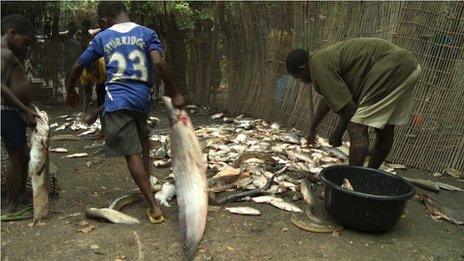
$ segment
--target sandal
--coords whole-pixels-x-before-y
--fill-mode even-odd
[[[155,218],[150,214],[150,210],[151,209],[147,208],[146,212],[149,222],[153,224],[158,224],[164,222],[165,220],[164,216],[162,215],[157,218]]]

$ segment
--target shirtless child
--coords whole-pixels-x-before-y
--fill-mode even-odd
[[[25,191],[25,186],[27,171],[27,165],[28,153],[26,135],[26,126],[34,127],[36,123],[35,117],[38,117],[32,109],[28,107],[31,101],[31,89],[26,77],[23,65],[19,61],[24,55],[27,49],[27,45],[31,43],[35,36],[35,30],[29,20],[22,15],[14,14],[3,17],[1,21],[1,101],[1,137],[9,158],[9,165],[6,174],[7,195],[8,201],[5,212],[10,213],[16,210],[20,202],[26,198]]]

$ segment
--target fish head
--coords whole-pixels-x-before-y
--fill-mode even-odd
[[[193,127],[190,119],[186,111],[184,110],[180,110],[176,108],[172,105],[172,101],[170,97],[163,96],[163,101],[167,107],[167,111],[171,126],[179,122],[181,122],[186,125],[192,127]]]

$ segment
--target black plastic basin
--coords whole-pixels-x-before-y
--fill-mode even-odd
[[[360,167],[341,165],[343,166],[333,166],[325,168],[320,172],[320,177],[325,184],[325,206],[330,216],[334,218],[337,222],[347,227],[357,230],[373,232],[381,232],[390,230],[399,220],[406,205],[408,199],[414,195],[414,188],[406,181],[400,177],[378,170]],[[343,178],[347,178],[355,191],[348,190],[341,187]]]

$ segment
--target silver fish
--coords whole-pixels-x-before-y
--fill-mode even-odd
[[[290,212],[296,212],[301,213],[303,212],[300,208],[293,204],[286,202],[282,200],[273,200],[269,203],[273,206],[280,209]]]
[[[217,113],[212,115],[211,114],[211,119],[218,119],[223,117],[226,115],[223,113]]]
[[[168,202],[169,200],[170,202],[176,193],[176,187],[172,184],[168,182],[167,182],[163,184],[161,191],[159,191],[155,194],[155,198],[159,201],[161,205],[168,207],[170,207],[170,205]]]
[[[95,133],[97,129],[92,129],[94,128],[87,130],[77,135],[80,136],[84,136],[90,134]]]
[[[304,178],[300,185],[300,190],[303,196],[304,201],[308,204],[309,207],[313,208],[315,203],[314,194],[313,196],[314,191],[308,179]]]
[[[440,182],[435,182],[440,188],[451,191],[455,191],[464,192],[464,190],[463,189],[446,183]]]
[[[49,172],[48,163],[49,162],[48,155],[48,149],[49,119],[47,114],[45,111],[41,111],[36,107],[34,106],[35,111],[39,116],[36,127],[31,134],[31,140],[30,159],[28,169],[28,174],[31,179],[33,194],[33,203],[34,213],[33,224],[34,224],[47,216],[48,212],[49,190],[48,183]]]
[[[67,149],[63,148],[50,148],[49,151],[52,152],[63,153],[67,153],[68,151]]]
[[[251,200],[256,203],[268,203],[268,205],[271,201],[276,200],[282,200],[282,199],[274,197],[274,196],[267,195],[263,195],[263,196],[252,197]]]
[[[153,165],[157,168],[164,168],[168,166],[169,166],[170,162],[170,160],[166,160],[162,159],[161,160],[157,160],[153,161]]]
[[[245,215],[259,215],[261,214],[260,211],[254,208],[250,207],[226,207],[225,210],[231,213]]]
[[[185,110],[179,110],[174,108],[170,98],[163,97],[170,120],[171,130],[171,148],[172,152],[171,156],[173,173],[174,173],[177,192],[177,199],[179,207],[179,225],[183,241],[183,246],[185,257],[192,260],[195,255],[196,251],[204,233],[207,219],[208,195],[205,163],[203,161],[201,148],[189,117]]]
[[[75,154],[71,154],[61,157],[62,158],[77,158],[86,157],[89,155],[86,153],[73,153]]]
[[[131,216],[110,208],[88,208],[85,212],[87,217],[93,219],[102,219],[113,223],[120,224],[139,224],[140,222],[138,219]]]
[[[334,156],[338,159],[342,161],[344,161],[348,159],[348,155],[347,155],[341,150],[335,147],[320,146],[320,148],[321,150],[330,154]]]
[[[345,178],[344,177],[341,187],[348,190],[352,190],[352,191],[354,190],[349,180]]]

